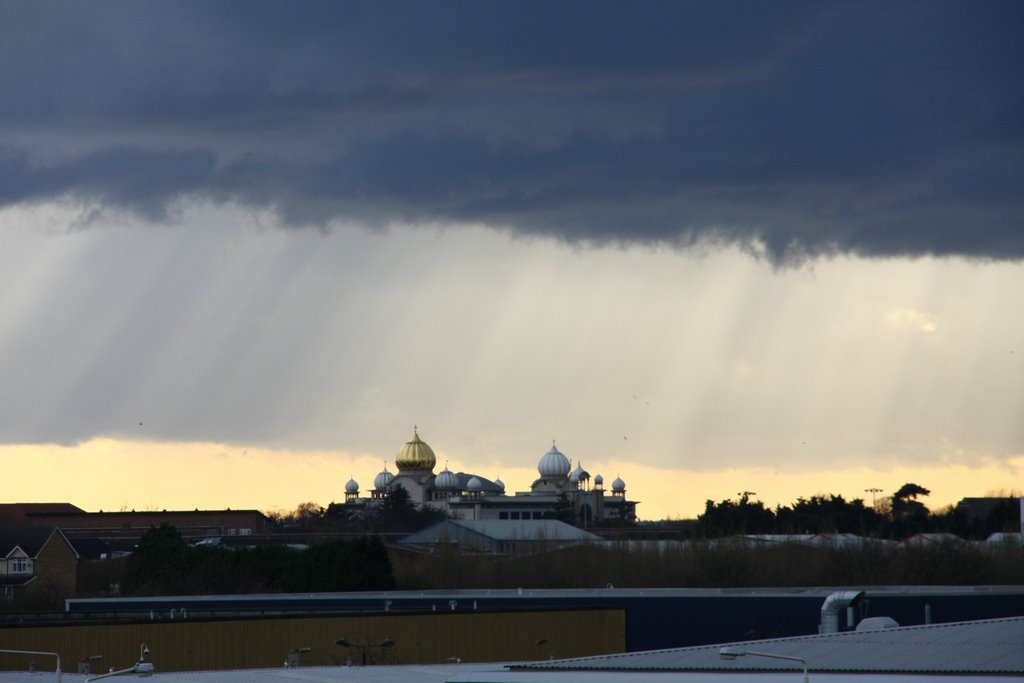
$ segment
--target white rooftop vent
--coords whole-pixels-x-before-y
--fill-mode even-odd
[[[862,631],[873,631],[899,627],[899,624],[893,618],[884,616],[866,618],[859,623],[855,630],[859,632]]]

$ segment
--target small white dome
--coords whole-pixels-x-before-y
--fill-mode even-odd
[[[625,482],[621,478],[617,477],[612,483],[612,490],[618,492],[625,491]]]
[[[494,481],[494,483],[503,493],[505,490],[505,485],[503,481],[499,478]]]
[[[434,483],[434,488],[442,490],[453,490],[458,488],[458,479],[456,475],[449,470],[446,465],[444,470],[436,476]]]
[[[590,477],[589,473],[583,469],[579,462],[577,466],[570,475],[570,481],[582,482],[587,481],[591,478]]]
[[[538,464],[538,472],[543,477],[562,477],[567,476],[571,467],[571,463],[567,457],[557,449],[553,440],[551,449],[542,457]]]
[[[604,480],[602,475],[601,474],[597,474],[594,478],[594,483],[599,486],[603,485]]]
[[[474,492],[478,492],[482,490],[483,486],[481,481],[478,477],[474,476],[467,482],[466,487],[467,491]]]
[[[386,464],[384,470],[377,475],[374,480],[374,486],[375,490],[382,491],[386,489],[394,479],[394,474],[388,471]]]
[[[349,494],[354,494],[359,492],[359,484],[353,479],[355,478],[350,478],[345,485],[345,492]]]

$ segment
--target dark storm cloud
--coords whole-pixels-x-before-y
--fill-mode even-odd
[[[1020,78],[1024,8],[1018,3],[503,3],[42,3],[0,3],[0,199],[6,203],[71,195],[122,205],[154,215],[181,195],[275,207],[290,224],[321,224],[346,217],[374,224],[397,220],[480,221],[507,229],[587,241],[694,243],[703,240],[763,244],[774,259],[843,252],[871,255],[951,254],[1000,259],[1024,258],[1024,103]]]
[[[165,204],[174,194],[201,191],[211,177],[214,158],[210,152],[195,150],[185,152],[148,150],[135,148],[111,147],[101,149],[58,165],[49,167],[32,167],[23,151],[0,149],[0,201],[32,200],[72,191],[84,199],[106,200],[155,218],[161,218]]]

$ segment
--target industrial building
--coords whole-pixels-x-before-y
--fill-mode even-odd
[[[244,683],[266,681],[395,683],[413,681],[424,683],[613,683],[738,683],[745,680],[760,683],[806,682],[827,683],[880,683],[940,681],[944,683],[994,683],[1004,680],[1020,680],[1024,673],[1024,617],[905,627],[882,627],[876,624],[848,632],[718,644],[696,647],[534,662],[462,664],[458,657],[434,665],[362,666],[349,659],[339,665],[304,667],[300,656],[310,648],[296,648],[292,657],[277,668],[154,674],[154,680],[170,683]],[[31,683],[47,679],[40,673],[5,673],[3,679],[12,683]],[[64,676],[72,680],[89,680],[84,676]]]

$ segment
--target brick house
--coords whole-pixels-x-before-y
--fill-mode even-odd
[[[44,601],[56,601],[74,595],[77,584],[78,553],[59,528],[51,527],[19,527],[15,528],[0,528],[0,598],[7,600],[27,598]]]

